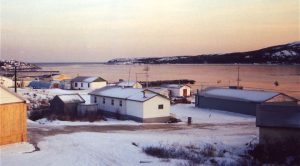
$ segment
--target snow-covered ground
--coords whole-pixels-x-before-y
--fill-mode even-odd
[[[181,128],[171,129],[161,128],[150,130],[138,130],[128,131],[120,129],[120,131],[115,130],[102,132],[74,132],[67,134],[58,134],[41,138],[38,144],[40,151],[31,152],[35,149],[30,143],[19,143],[0,147],[1,157],[0,165],[25,165],[23,166],[61,165],[65,166],[72,165],[139,165],[175,165],[186,162],[185,160],[174,159],[164,160],[146,155],[142,150],[143,147],[165,145],[174,145],[183,146],[190,145],[203,146],[206,144],[212,144],[219,150],[223,149],[227,151],[223,157],[218,157],[217,162],[230,165],[239,158],[239,154],[242,154],[246,147],[246,143],[253,141],[257,141],[258,131],[254,124],[255,117],[215,110],[208,110],[196,108],[191,104],[178,104],[171,107],[171,112],[184,121],[184,122],[177,124]],[[119,121],[111,119],[107,121],[95,122],[71,122],[57,121],[49,122],[44,119],[37,122],[28,121],[28,125],[29,129],[47,127],[47,129],[58,127],[64,128],[64,126],[86,126],[101,127],[101,125],[130,125],[134,126],[139,125],[146,125],[130,121]],[[194,126],[187,126],[185,123],[188,116],[192,116]],[[201,124],[206,124],[202,128]],[[133,141],[138,147],[133,145]],[[242,126],[238,123],[244,123]],[[164,124],[155,124],[158,125],[166,125]],[[48,130],[43,131],[48,133]]]
[[[72,90],[54,89],[41,89],[23,88],[19,88],[18,90],[18,94],[19,94],[25,98],[29,103],[30,101],[30,109],[33,108],[38,108],[42,105],[49,105],[49,101],[52,100],[54,96],[58,95],[67,94],[78,94],[86,101],[85,103],[89,104],[90,102],[90,95],[87,94],[92,91],[90,90]]]
[[[80,121],[66,121],[54,120],[52,121],[45,118],[41,119],[40,119],[36,121],[27,120],[30,122],[28,123],[36,124],[52,126],[74,126],[91,125],[127,125],[139,125],[142,124],[131,120],[119,120],[108,118],[107,118],[105,122],[104,120],[92,122]]]
[[[253,116],[246,115],[235,113],[224,111],[215,110],[203,109],[195,107],[194,104],[176,104],[178,105],[173,105],[171,108],[171,113],[184,122],[187,122],[187,117],[192,117],[192,122],[195,123],[214,123],[214,124],[218,123],[222,123],[243,122],[255,122],[255,117]]]

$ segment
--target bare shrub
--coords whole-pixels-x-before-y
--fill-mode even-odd
[[[209,144],[206,144],[201,150],[201,154],[206,157],[215,157],[216,155],[216,149],[213,145]]]
[[[291,139],[283,142],[278,142],[270,144],[269,143],[263,144],[258,144],[252,145],[253,147],[248,151],[249,155],[253,157],[253,158],[261,163],[277,164],[281,164],[286,165],[284,164],[291,165],[300,165],[300,140]]]

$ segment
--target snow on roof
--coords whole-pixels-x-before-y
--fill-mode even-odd
[[[10,90],[2,86],[0,86],[0,96],[1,96],[0,100],[0,104],[16,103],[17,102],[26,102],[26,100],[22,98],[22,97],[15,93],[10,91]]]
[[[180,88],[184,86],[188,86],[187,85],[175,84],[163,84],[162,87],[169,88]]]
[[[88,83],[95,82],[103,82],[107,81],[105,80],[104,79],[100,77],[95,77],[83,76],[80,76],[76,77],[70,81],[75,82],[84,82]]]
[[[224,88],[211,88],[200,92],[200,95],[210,97],[227,98],[225,99],[238,100],[246,101],[259,102],[263,102],[276,96],[280,94],[281,93],[265,91],[251,90],[230,89]]]
[[[153,97],[159,95],[153,92],[152,94],[150,91],[145,92],[145,98],[143,92],[144,94],[145,89],[127,88],[125,88],[112,86],[110,87],[106,87],[99,89],[96,90],[90,93],[92,95],[96,95],[108,97],[124,99],[138,101],[145,101]]]
[[[63,95],[58,95],[57,97],[61,99],[64,103],[79,103],[77,102],[82,103],[86,102],[85,101],[79,94],[65,94]]]
[[[116,85],[123,87],[124,86],[125,87],[129,86],[133,86],[137,83],[139,82],[133,81],[122,81],[120,82]]]

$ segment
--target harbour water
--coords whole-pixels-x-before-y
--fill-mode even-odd
[[[218,65],[196,64],[168,64],[152,65],[119,65],[93,64],[89,63],[83,64],[70,63],[68,64],[37,64],[45,70],[59,70],[60,72],[74,77],[78,75],[85,76],[100,76],[110,82],[114,82],[120,79],[129,80],[145,81],[148,79],[149,81],[162,80],[186,79],[195,80],[195,84],[192,86],[194,90],[204,88],[210,86],[220,86],[237,85],[238,71],[238,65]],[[250,89],[261,89],[282,92],[298,98],[300,100],[300,65],[239,65],[240,85]],[[146,66],[149,68],[148,74],[148,78],[146,77],[145,70]]]

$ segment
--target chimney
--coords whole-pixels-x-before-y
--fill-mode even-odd
[[[146,98],[146,94],[144,90],[143,93],[143,98]]]

